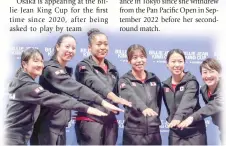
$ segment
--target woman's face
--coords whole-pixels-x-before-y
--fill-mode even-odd
[[[91,42],[91,45],[89,45],[89,50],[91,54],[95,57],[99,59],[104,59],[108,53],[109,47],[107,37],[103,34],[97,34],[99,35],[95,35],[95,36]]]
[[[216,86],[218,83],[220,79],[220,75],[216,70],[209,68],[202,68],[201,71],[202,78],[205,83],[208,87],[216,87]]]
[[[70,37],[66,37],[62,40],[61,44],[56,46],[57,54],[57,58],[59,58],[63,61],[67,62],[71,60],[74,56],[76,51],[76,42],[74,38]]]
[[[185,64],[183,56],[178,53],[174,52],[170,57],[168,62],[167,65],[168,68],[172,74],[173,75],[181,75],[183,73],[184,69],[184,64]]]
[[[134,50],[131,60],[129,61],[130,65],[131,63],[132,69],[133,70],[137,72],[139,72],[144,71],[147,59],[144,54],[143,54],[141,50],[137,49],[138,50]]]
[[[34,80],[36,77],[41,75],[44,67],[43,60],[42,56],[38,53],[37,53],[33,55],[32,56],[28,61],[29,62],[22,62],[23,67],[24,71],[28,73]]]

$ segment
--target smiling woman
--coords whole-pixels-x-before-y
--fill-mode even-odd
[[[44,66],[43,63],[43,58],[42,54],[41,54],[37,52],[38,53],[33,54],[31,58],[31,59],[28,60],[27,63],[24,61],[23,60],[22,65],[23,67],[25,72],[26,72],[34,79],[38,76],[40,76],[42,72]],[[27,59],[23,59],[25,60]]]
[[[220,121],[222,120],[223,102],[221,85],[220,81],[221,75],[221,69],[222,71],[221,64],[215,59],[211,58],[207,58],[201,63],[200,68],[200,72],[202,76],[202,78],[205,84],[202,86],[200,91],[203,97],[203,99],[206,104],[206,105],[194,113],[185,120],[179,125],[179,128],[183,129],[183,128],[187,127],[192,124],[192,123],[208,117],[211,116],[212,118],[213,123],[218,126],[219,129],[222,133],[222,124]]]
[[[204,120],[197,121],[188,127],[182,130],[177,128],[182,120],[186,119],[190,115],[199,109],[200,109],[199,100],[199,84],[195,76],[194,76],[189,72],[184,72],[185,60],[185,56],[183,51],[179,49],[174,49],[169,51],[166,58],[167,63],[167,67],[172,75],[167,80],[163,81],[163,98],[168,114],[167,120],[169,123],[168,127],[170,128],[169,137],[169,145],[207,145],[206,130]]]
[[[79,63],[76,67],[76,79],[80,82],[88,87],[99,95],[104,99],[112,103],[119,103],[125,105],[130,106],[132,105],[128,101],[118,97],[118,84],[117,84],[119,76],[116,68],[110,61],[105,58],[108,53],[109,49],[109,44],[107,36],[102,32],[97,29],[91,29],[88,33],[88,48],[91,54],[88,58],[86,58]],[[102,118],[90,115],[83,112],[78,112],[78,116],[76,119],[76,128],[77,140],[78,144],[83,145],[115,145],[117,140],[118,130],[118,126],[115,114],[119,113],[116,111],[107,111],[99,105],[93,103],[89,106],[95,107],[104,112],[108,112],[108,116],[106,118]],[[88,140],[87,137],[91,137]]]
[[[24,51],[21,56],[21,63],[22,67],[19,71],[18,69],[17,75],[23,68],[24,72],[28,73],[34,80],[37,76],[40,76],[42,72],[44,66],[43,63],[43,55],[36,49],[29,49],[25,51]]]
[[[162,142],[159,127],[161,123],[159,116],[160,113],[162,96],[161,91],[161,83],[158,77],[154,74],[145,70],[145,66],[147,61],[147,55],[146,51],[144,47],[138,44],[135,44],[130,46],[127,50],[128,61],[131,66],[132,70],[128,72],[121,77],[119,81],[119,92],[121,97],[132,102],[133,106],[132,108],[126,108],[125,116],[124,120],[125,120],[124,126],[125,126],[123,134],[123,145],[161,145]]]

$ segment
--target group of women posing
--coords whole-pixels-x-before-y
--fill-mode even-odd
[[[147,55],[144,47],[136,44],[129,47],[127,51],[128,62],[132,69],[119,79],[119,74],[115,66],[105,58],[109,49],[107,36],[95,28],[88,32],[88,49],[92,55],[77,64],[75,74],[76,81],[72,76],[72,69],[66,66],[75,54],[76,48],[76,41],[74,37],[70,35],[61,35],[57,41],[54,54],[50,60],[43,63],[43,54],[36,49],[28,49],[21,54],[21,67],[17,72],[9,87],[9,101],[7,106],[6,125],[6,144],[15,145],[26,145],[29,140],[31,145],[66,145],[66,136],[65,129],[69,120],[71,119],[71,110],[78,111],[75,125],[78,145],[115,145],[118,137],[118,125],[115,115],[124,111],[118,107],[118,103],[124,105],[125,109],[125,118],[123,140],[123,145],[161,145],[162,143],[159,126],[161,125],[160,116],[161,105],[163,100],[168,113],[167,121],[169,122],[169,145],[176,145],[186,144],[197,145],[206,145],[207,141],[205,124],[203,119],[212,115],[213,123],[220,127],[220,118],[222,99],[220,92],[220,82],[221,66],[215,59],[207,58],[200,66],[200,71],[205,85],[199,90],[199,84],[196,78],[189,72],[184,71],[185,56],[182,50],[178,49],[174,49],[169,51],[166,59],[168,68],[172,75],[165,81],[161,82],[155,74],[145,70],[145,66],[147,61]],[[199,104],[199,93],[200,91],[206,104],[202,109]],[[39,84],[34,81],[40,75]]]

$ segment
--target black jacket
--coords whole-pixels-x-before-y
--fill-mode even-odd
[[[76,98],[80,101],[87,104],[94,103],[101,104],[102,100],[103,101],[101,97],[91,90],[85,86],[81,84],[71,77],[72,71],[72,69],[68,67],[63,68],[60,65],[56,60],[52,59],[49,61],[45,62],[45,64],[42,76],[40,78],[39,83],[47,90],[48,90],[53,93],[56,93]],[[40,126],[41,126],[40,130],[45,132],[45,130],[49,130],[57,134],[63,134],[64,130],[71,118],[71,112],[70,110],[60,109],[54,109],[46,107],[42,107],[41,109],[41,113],[39,118]]]
[[[200,109],[196,112],[191,115],[194,119],[194,121],[198,121],[210,116],[212,117],[212,119],[213,123],[219,127],[221,130],[220,126],[221,116],[223,109],[223,99],[221,93],[220,84],[219,82],[215,90],[211,96],[209,98],[208,95],[208,89],[207,85],[202,86],[201,90],[200,88],[200,92],[202,95],[203,99],[206,104],[205,106]]]
[[[84,60],[77,64],[76,69],[75,76],[77,80],[81,83],[85,85],[101,96],[104,99],[109,102],[113,104],[112,101],[107,98],[107,94],[111,92],[116,93],[114,94],[118,95],[118,81],[119,77],[118,72],[115,66],[110,63],[106,58],[105,61],[104,61],[108,68],[107,74],[99,65],[96,64],[96,63],[92,58],[90,55],[89,57],[84,59]],[[78,116],[85,116],[95,120],[96,121],[102,123],[115,121],[116,119],[115,115],[111,112],[108,111],[104,108],[94,103],[90,104],[89,105],[109,114],[108,116],[104,117],[99,117],[91,115],[89,115],[85,113],[78,113]]]
[[[186,72],[181,82],[176,86],[175,91],[173,90],[171,82],[172,78],[171,77],[167,79],[167,80],[163,82],[163,100],[165,104],[167,110],[168,116],[167,120],[169,123],[173,120],[178,120],[182,121],[192,114],[196,111],[200,109],[199,98],[199,84],[195,76],[188,72]],[[202,120],[198,122],[195,122],[191,125],[183,130],[178,129],[176,128],[172,128],[173,132],[175,132],[177,136],[184,137],[191,136],[191,135],[199,133],[200,131],[203,132],[205,131],[205,125],[204,120]]]
[[[71,109],[83,111],[87,111],[88,106],[75,100],[75,99],[60,95],[51,93],[49,91],[45,90],[37,83],[25,72],[21,71],[18,76],[13,79],[9,86],[9,100],[7,105],[6,126],[6,136],[9,140],[11,138],[18,139],[16,138],[23,139],[30,139],[34,124],[38,117],[40,110],[40,105],[46,106],[50,107],[54,109],[61,108],[67,109]]]
[[[124,127],[127,132],[133,134],[148,134],[152,133],[159,132],[159,125],[161,125],[161,122],[159,117],[161,108],[162,92],[161,87],[161,83],[159,79],[155,74],[145,71],[147,76],[145,82],[143,83],[135,78],[132,74],[132,71],[130,71],[124,75],[120,78],[119,83],[120,96],[133,103],[131,108],[127,107],[126,108],[124,118],[125,116],[125,120]],[[154,110],[154,111],[158,113],[158,116],[151,116],[145,117],[141,112],[147,108],[150,108]]]

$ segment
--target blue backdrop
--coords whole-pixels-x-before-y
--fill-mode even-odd
[[[211,38],[202,36],[164,36],[144,35],[120,33],[112,33],[106,32],[107,37],[108,36],[110,48],[109,53],[107,57],[117,68],[119,70],[120,76],[127,72],[131,68],[127,61],[126,51],[129,46],[133,44],[140,44],[144,46],[148,54],[148,62],[146,68],[147,70],[155,73],[162,81],[166,79],[170,76],[170,72],[167,70],[166,65],[165,58],[168,51],[174,48],[179,48],[183,50],[186,56],[185,70],[190,72],[196,76],[201,85],[203,84],[199,70],[199,65],[205,58],[210,57],[216,57],[213,48],[213,42]],[[44,56],[45,61],[49,59],[53,52],[54,48],[53,48],[58,38],[62,34],[51,34],[47,36],[40,39],[32,40],[15,41],[12,50],[12,60],[13,64],[12,68],[12,72],[10,73],[10,77],[14,76],[16,71],[20,65],[20,56],[22,51],[30,47],[34,47],[40,49]],[[69,62],[68,66],[75,68],[76,64],[85,57],[89,56],[89,53],[87,49],[88,44],[87,37],[86,33],[73,33],[77,41],[77,45],[76,54],[74,58]],[[219,138],[219,132],[216,126],[212,124],[211,118],[207,118],[206,120],[208,143],[210,145],[214,145],[218,144]],[[168,131],[166,119],[167,115],[165,108],[163,103],[162,107],[161,116],[162,125],[161,126],[161,134],[164,146],[168,143]],[[67,130],[67,145],[76,145],[76,136],[74,130],[74,125],[75,123],[72,119],[69,123]],[[122,136],[123,128],[124,116],[121,112],[121,114],[117,116],[119,125],[119,134],[117,143],[119,146],[122,142]],[[200,101],[203,107],[204,103],[200,94]]]

